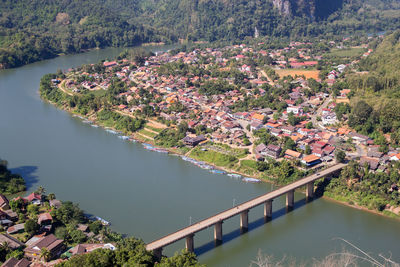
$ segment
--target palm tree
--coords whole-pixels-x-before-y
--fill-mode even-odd
[[[53,200],[56,199],[56,195],[53,193],[49,193],[48,198],[49,200]]]
[[[43,186],[39,186],[37,190],[36,189],[36,193],[41,195],[45,193],[45,190]]]
[[[46,263],[51,257],[51,252],[45,247],[44,246],[41,250],[40,257],[40,259],[44,260]]]

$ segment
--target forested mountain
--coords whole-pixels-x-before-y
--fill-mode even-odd
[[[355,104],[352,109],[349,119],[349,124],[365,134],[372,136],[378,136],[382,133],[386,133],[390,134],[392,144],[400,145],[400,30],[398,30],[385,38],[380,44],[375,43],[376,47],[376,51],[368,57],[363,59],[358,63],[360,72],[349,74],[347,80],[349,87],[353,89],[355,94],[353,102]]]
[[[394,0],[225,0],[66,0],[0,0],[0,68],[13,67],[43,59],[53,57],[61,53],[72,53],[95,47],[116,46],[130,46],[146,42],[170,41],[175,42],[179,39],[196,41],[201,40],[207,41],[243,39],[248,36],[254,36],[256,29],[261,36],[283,37],[324,36],[372,32],[395,29],[400,25],[400,0]]]
[[[92,0],[88,1],[78,0],[64,0],[60,1],[52,0],[0,0],[0,67],[13,67],[39,60],[53,57],[60,53],[72,53],[95,47],[118,46],[131,46],[150,41],[161,41],[165,39],[171,39],[166,32],[160,35],[152,29],[132,21],[135,17],[135,1],[115,0]]]

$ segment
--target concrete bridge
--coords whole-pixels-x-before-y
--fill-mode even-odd
[[[240,214],[240,227],[242,231],[246,231],[248,227],[248,214],[250,209],[260,205],[264,205],[264,217],[267,222],[272,216],[272,201],[276,198],[285,194],[286,194],[286,208],[289,210],[293,208],[294,204],[294,190],[300,187],[306,186],[306,198],[308,199],[313,198],[314,192],[314,182],[319,179],[341,170],[346,166],[346,164],[340,163],[329,168],[280,188],[266,194],[260,196],[215,215],[170,234],[152,242],[146,245],[146,249],[149,251],[153,251],[156,257],[161,258],[162,254],[162,249],[166,246],[182,239],[186,238],[186,250],[193,252],[194,250],[194,234],[209,227],[214,226],[214,240],[218,243],[222,242],[222,238],[223,234],[222,229],[222,225],[223,221]]]

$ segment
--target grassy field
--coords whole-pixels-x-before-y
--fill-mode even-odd
[[[240,165],[236,170],[241,173],[243,173],[249,175],[256,175],[258,174],[257,167],[257,162],[253,160],[242,160],[241,162],[240,160]]]
[[[206,148],[222,153],[232,155],[240,159],[246,157],[248,153],[248,151],[247,149],[237,148],[233,148],[226,144],[216,143],[212,143],[208,145],[207,144]]]
[[[355,48],[341,49],[333,49],[328,53],[324,55],[327,57],[337,57],[346,58],[351,57],[358,56],[362,55],[365,51],[365,49],[360,47],[353,47]]]
[[[237,163],[238,163],[238,159],[234,156],[221,153],[214,151],[209,150],[207,151],[203,151],[199,148],[195,148],[190,154],[190,158],[191,157],[197,160],[202,161],[209,163],[214,164],[217,166],[231,168]]]
[[[153,131],[160,133],[163,129],[161,128],[157,128],[150,126],[147,124],[146,124],[145,128],[147,128]]]
[[[274,71],[279,75],[280,78],[287,76],[292,76],[292,77],[304,75],[307,79],[312,78],[317,80],[320,72],[319,70],[313,70],[295,69],[279,69]]]
[[[146,136],[154,138],[154,137],[158,135],[154,133],[146,130],[144,129],[143,129],[139,131],[138,132]]]

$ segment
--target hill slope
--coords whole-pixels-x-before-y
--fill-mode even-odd
[[[95,0],[86,1],[82,0],[0,0],[0,68],[13,67],[55,56],[60,53],[72,53],[95,47],[116,46],[130,46],[150,41],[175,41],[179,38],[187,40],[204,40],[209,41],[242,39],[248,36],[253,36],[257,28],[261,36],[289,37],[314,36],[322,35],[326,36],[373,32],[394,29],[400,26],[400,0],[246,0]]]

